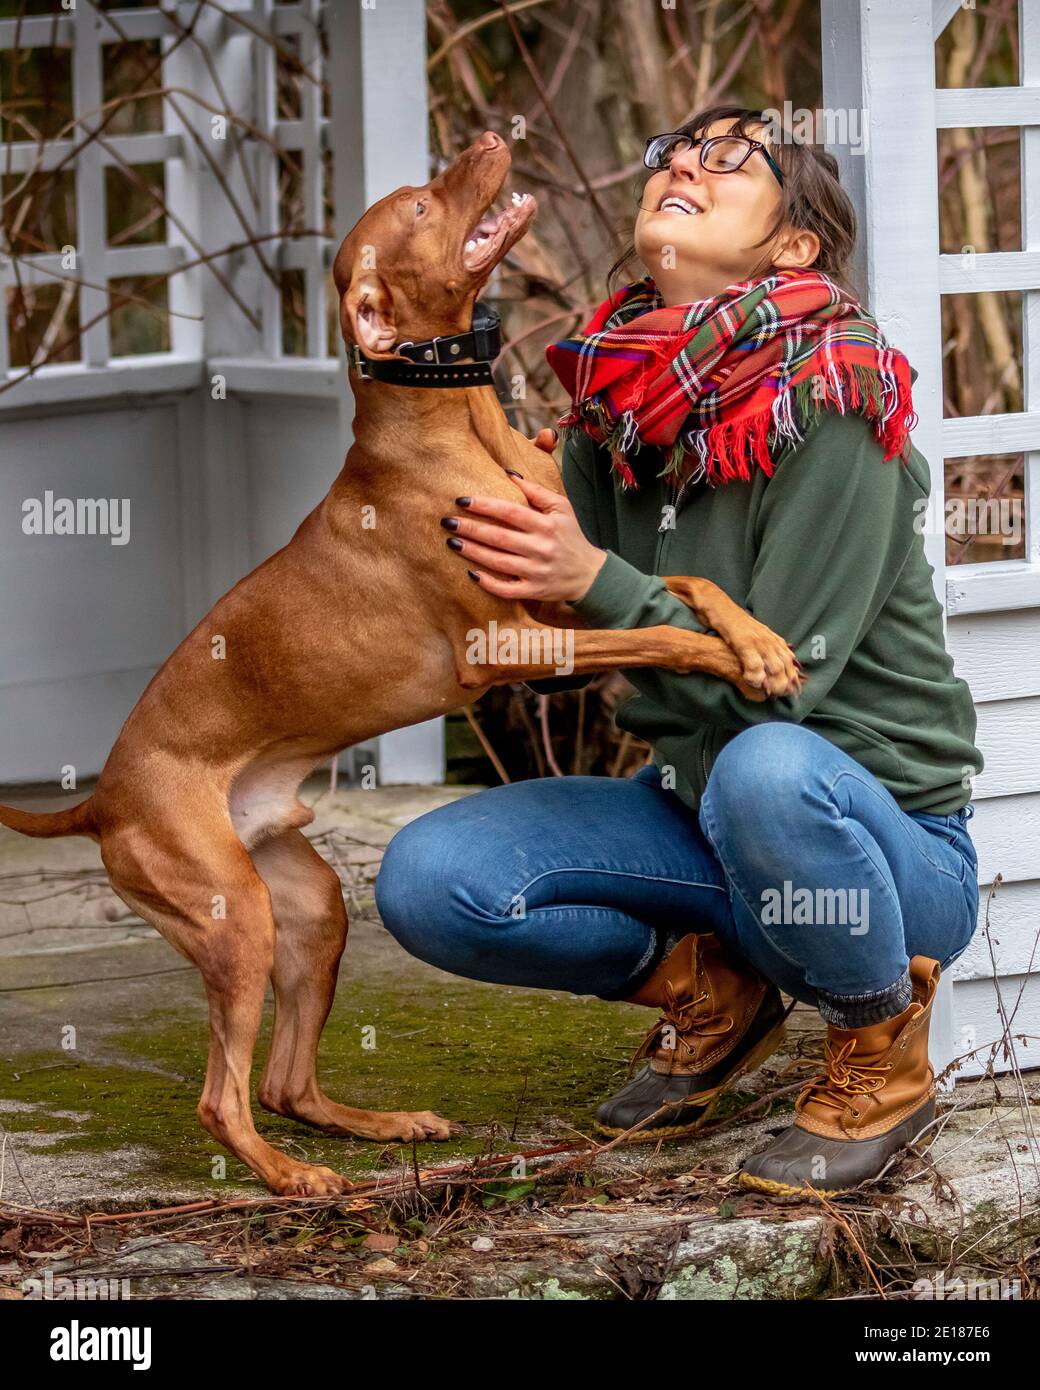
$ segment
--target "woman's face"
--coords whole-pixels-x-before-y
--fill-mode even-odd
[[[645,186],[633,236],[637,253],[668,304],[688,303],[715,295],[771,265],[780,266],[786,262],[782,234],[776,247],[757,247],[774,221],[781,202],[780,184],[760,151],[754,151],[740,168],[726,174],[703,170],[696,146],[673,156],[668,167],[651,175]],[[732,121],[716,122],[703,133],[704,139],[733,131]],[[679,198],[697,211],[684,210],[676,204],[661,208],[670,198]],[[752,139],[765,139],[762,128],[750,130]]]

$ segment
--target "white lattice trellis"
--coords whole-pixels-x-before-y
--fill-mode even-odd
[[[0,21],[0,51],[44,47],[69,51],[71,62],[71,101],[76,123],[65,138],[45,141],[16,140],[0,146],[0,168],[5,175],[27,175],[71,164],[75,171],[75,246],[57,251],[0,259],[0,283],[6,293],[17,286],[54,285],[74,276],[79,282],[80,367],[97,370],[111,365],[108,286],[117,278],[169,276],[171,360],[201,360],[214,345],[189,317],[202,307],[198,282],[219,272],[231,276],[235,262],[203,261],[222,248],[254,237],[266,271],[243,297],[256,322],[243,321],[236,343],[225,337],[216,347],[225,355],[282,359],[282,275],[299,271],[305,284],[306,356],[328,362],[327,289],[332,240],[323,235],[281,236],[278,148],[290,153],[302,169],[303,229],[323,233],[325,225],[324,153],[328,146],[329,119],[323,108],[322,0],[285,4],[257,0],[216,10],[195,0],[181,0],[171,12],[153,9],[99,11],[85,1],[71,14]],[[103,130],[104,46],[124,41],[159,41],[164,53],[160,82],[174,90],[163,104],[163,131],[113,135]],[[165,166],[170,224],[163,244],[111,247],[106,244],[106,168],[161,163]],[[307,75],[299,80],[300,112],[296,120],[277,117],[278,55],[275,44],[295,54]],[[201,201],[190,177],[208,164],[225,175],[225,187],[210,186],[214,198]],[[235,94],[222,146],[213,136],[213,114],[222,110],[229,88]],[[7,314],[0,315],[0,375],[8,371]],[[239,177],[235,160],[244,142],[250,172]],[[249,46],[247,82],[234,47]],[[250,138],[250,126],[264,138]]]

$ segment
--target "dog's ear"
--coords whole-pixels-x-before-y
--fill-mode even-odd
[[[397,337],[396,323],[392,297],[386,284],[374,271],[368,270],[355,275],[341,301],[341,328],[346,342],[355,343],[369,356],[390,356]]]

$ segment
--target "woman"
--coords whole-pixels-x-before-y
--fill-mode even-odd
[[[531,508],[461,497],[447,539],[475,580],[501,597],[569,601],[589,627],[628,628],[666,623],[703,630],[659,575],[706,576],[792,645],[806,676],[794,693],[767,668],[751,674],[768,698],[758,703],[713,677],[654,669],[625,672],[637,690],[616,722],[651,743],[654,761],[630,779],[573,776],[499,786],[421,816],[391,841],[375,889],[385,925],[410,952],[451,972],[487,981],[573,991],[655,1007],[661,1014],[637,1055],[646,1065],[596,1113],[602,1131],[648,1138],[694,1133],[708,1119],[724,1087],[771,1055],[783,1037],[781,990],[818,1008],[827,1025],[826,1069],[803,1087],[792,1127],[743,1166],[741,1184],[774,1194],[845,1191],[872,1177],[934,1118],[934,1079],[927,1058],[928,1023],[939,974],[968,946],[978,919],[977,860],[967,827],[971,779],[981,768],[970,691],[953,673],[917,518],[927,509],[929,467],[909,441],[911,370],[844,286],[856,221],[830,156],[788,141],[770,144],[763,115],[722,106],[647,144],[648,179],[639,209],[633,248],[650,275],[607,299],[582,335],[549,348],[548,359],[572,394],[563,464],[566,499],[519,478]],[[585,683],[575,679],[536,683],[543,690]]]

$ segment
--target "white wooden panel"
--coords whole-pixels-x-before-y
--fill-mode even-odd
[[[338,451],[338,402],[315,402],[283,397],[256,397],[244,402],[242,413],[249,502],[248,523],[250,564],[254,566],[288,542],[302,520],[324,496],[343,466]]]
[[[229,393],[264,396],[300,396],[313,399],[323,398],[339,402],[342,393],[347,390],[339,365],[333,358],[322,359],[300,358],[284,358],[274,363],[262,358],[212,358],[208,364],[210,377],[217,373],[224,378]]]
[[[181,637],[183,603],[176,416],[172,407],[56,415],[43,428],[37,419],[10,420],[0,428],[0,625],[0,684],[15,685],[143,667],[161,662]],[[129,499],[129,542],[113,545],[109,536],[25,535],[22,529],[24,501],[43,498],[48,489],[56,498]]]
[[[954,986],[954,1004],[956,1016],[955,1050],[958,1056],[972,1049],[976,1055],[967,1060],[958,1075],[959,1079],[983,1074],[989,1061],[991,1045],[1001,1039],[1005,1031],[998,1007],[997,992],[998,987],[1007,1015],[1014,1015],[1008,1031],[1012,1037],[1017,1065],[1024,1071],[1040,1067],[1040,974],[1006,976],[998,982],[989,979],[958,982]],[[992,1064],[998,1073],[1010,1069],[1009,1063],[999,1052]],[[1019,1035],[1025,1035],[1026,1041],[1021,1041]]]
[[[978,852],[980,884],[990,884],[999,871],[1006,882],[1029,880],[1040,876],[1040,793],[1033,793],[980,800],[976,805],[976,812],[969,824],[970,832]]]
[[[990,612],[951,617],[947,629],[947,646],[954,660],[956,674],[967,682],[977,705],[996,700],[1006,700],[1040,695],[1040,611],[1023,609],[1009,612]],[[956,569],[947,572],[954,576]]]
[[[443,782],[445,774],[444,741],[444,719],[439,717],[382,736],[379,740],[378,782],[382,785],[395,785],[415,783],[435,784]]]
[[[970,945],[949,970],[955,980],[981,978],[993,976],[995,960],[997,974],[1020,974],[1040,970],[1040,950],[1036,944],[1040,927],[1040,878],[1021,882],[1001,884],[991,898],[988,884],[981,890],[977,932]],[[985,932],[988,905],[989,937]]]
[[[942,454],[946,459],[987,454],[1020,452],[1040,447],[1040,411],[953,418],[944,419],[942,427]]]
[[[45,411],[50,406],[77,402],[117,400],[124,397],[153,396],[187,390],[201,383],[205,364],[197,359],[184,359],[171,354],[155,354],[119,359],[103,367],[88,368],[78,364],[57,364],[39,369],[31,378],[19,381],[16,386],[0,395],[0,413],[16,416],[34,411]],[[13,371],[11,379],[21,375]]]
[[[940,287],[943,294],[1033,290],[1040,287],[1040,252],[1031,251],[963,254],[944,254],[939,256]]]
[[[1007,561],[995,564],[954,566],[947,571],[946,610],[950,616],[1004,610],[1040,608],[1040,563]]]
[[[154,672],[153,667],[47,681],[29,686],[0,686],[0,784],[59,782],[63,765],[74,765],[78,781],[96,775],[102,768],[121,727]]]
[[[972,795],[974,800],[1040,791],[1040,699],[1028,698],[987,703],[978,708],[978,729],[976,741],[985,759],[985,769],[974,781]]]
[[[936,127],[941,128],[968,128],[1002,126],[1023,126],[1040,124],[1040,89],[1033,87],[939,89],[935,95]]]

